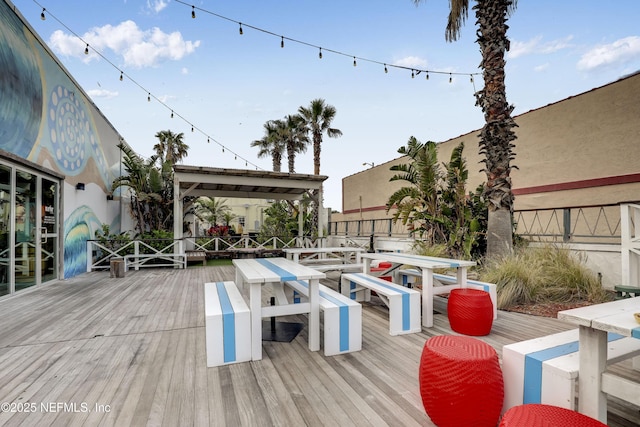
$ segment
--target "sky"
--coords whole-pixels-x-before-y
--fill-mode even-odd
[[[271,158],[259,158],[251,142],[264,136],[263,125],[270,120],[281,119],[320,97],[338,110],[332,126],[342,131],[342,138],[323,138],[320,174],[329,176],[324,187],[324,205],[342,211],[342,178],[400,157],[397,151],[412,135],[423,141],[445,141],[481,128],[484,118],[473,93],[483,87],[473,9],[456,42],[445,42],[448,0],[426,0],[416,6],[412,0],[374,0],[365,2],[344,0],[244,0],[226,1],[192,0],[188,2],[173,0],[13,0],[14,4],[128,144],[143,157],[152,156],[158,130],[182,132],[190,151],[183,164],[225,168],[273,170]],[[511,47],[507,55],[506,78],[507,99],[518,115],[604,85],[640,69],[640,1],[634,0],[607,2],[592,0],[520,0],[508,21]],[[295,173],[313,174],[312,147],[296,157]],[[288,171],[285,157],[281,170]],[[46,20],[39,18],[44,7]]]

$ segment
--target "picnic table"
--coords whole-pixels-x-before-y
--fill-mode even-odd
[[[236,259],[232,261],[236,269],[235,282],[242,289],[245,283],[250,286],[251,336],[252,360],[262,360],[262,318],[269,317],[308,313],[308,329],[309,350],[314,351],[320,350],[319,285],[319,280],[326,278],[326,274],[284,258],[255,258],[253,259]],[[282,289],[282,283],[293,280],[306,280],[309,284],[309,294],[307,303],[287,304]],[[271,283],[278,298],[279,304],[271,306],[262,306],[262,287]]]
[[[578,408],[579,412],[605,423],[607,422],[607,394],[631,403],[640,407],[640,384],[609,372],[605,372],[607,360],[608,343],[607,334],[612,333],[640,339],[640,326],[634,319],[634,312],[640,312],[640,297],[636,297],[562,311],[558,312],[558,319],[579,325],[579,343]]]
[[[287,258],[295,262],[308,265],[313,265],[313,268],[323,272],[328,271],[360,271],[362,267],[360,255],[366,250],[359,247],[341,246],[339,247],[325,247],[303,248],[287,248],[283,249]]]
[[[363,263],[363,271],[366,275],[371,273],[371,260],[389,261],[392,265],[387,272],[390,272],[405,265],[419,268],[422,272],[422,325],[425,327],[433,327],[433,321],[434,274],[434,269],[456,269],[457,287],[467,288],[467,268],[477,264],[473,261],[457,260],[444,258],[423,256],[414,254],[393,252],[386,252],[382,253],[364,253],[360,255]],[[446,289],[451,289],[454,287],[443,287]],[[386,275],[385,271],[380,275]]]

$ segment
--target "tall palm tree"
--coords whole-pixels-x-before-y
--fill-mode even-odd
[[[159,141],[153,148],[161,162],[162,163],[169,162],[172,166],[181,161],[187,156],[189,147],[183,140],[185,134],[181,133],[176,134],[169,130],[157,132],[155,136]]]
[[[514,107],[507,103],[505,80],[505,52],[509,50],[510,43],[506,35],[508,27],[506,23],[508,17],[516,8],[517,0],[476,0],[475,11],[478,28],[477,33],[482,59],[480,66],[483,70],[484,86],[477,94],[477,103],[481,106],[485,119],[485,124],[480,134],[480,154],[484,155],[485,171],[487,178],[485,194],[489,207],[487,238],[487,256],[499,256],[512,252],[513,244],[513,228],[512,215],[514,199],[510,172],[513,167],[510,163],[515,158],[513,141],[517,138],[512,128],[517,126],[511,115]],[[468,16],[469,0],[450,0],[450,12],[444,38],[448,41],[458,40],[461,28]],[[416,5],[424,0],[413,0]]]
[[[302,153],[306,151],[307,145],[309,140],[304,127],[303,119],[297,115],[287,115],[284,119],[274,121],[276,128],[277,138],[284,142],[286,148],[288,160],[288,173],[295,173],[295,158],[298,153]]]
[[[305,126],[312,136],[313,148],[314,175],[320,175],[320,162],[321,146],[323,139],[323,134],[326,133],[328,137],[335,138],[342,136],[342,132],[339,129],[330,127],[336,115],[336,110],[334,106],[326,104],[324,99],[317,98],[311,101],[309,107],[299,107],[298,112],[300,116],[304,119]]]
[[[259,147],[258,157],[260,158],[272,156],[273,172],[280,172],[281,168],[282,158],[285,147],[284,141],[280,139],[277,130],[276,124],[274,121],[270,120],[263,125],[265,133],[263,137],[259,140],[254,140],[251,144],[252,147]]]

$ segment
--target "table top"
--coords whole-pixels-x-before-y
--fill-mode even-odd
[[[247,283],[265,283],[282,282],[290,280],[299,280],[322,279],[326,278],[326,274],[287,259],[278,257],[276,258],[234,259],[232,262]]]
[[[282,250],[286,253],[299,253],[297,254],[306,253],[320,253],[343,252],[364,252],[364,249],[359,247],[316,247],[312,248],[286,248]]]
[[[454,268],[475,266],[477,262],[473,261],[459,260],[425,256],[407,253],[389,252],[382,252],[380,253],[365,253],[361,254],[361,259],[366,259],[379,260],[410,265],[417,267],[432,268]]]
[[[630,337],[640,338],[640,325],[635,320],[634,313],[640,313],[640,297],[636,297],[582,307],[558,312],[558,319],[563,320],[581,326],[585,326],[604,331],[611,332]]]

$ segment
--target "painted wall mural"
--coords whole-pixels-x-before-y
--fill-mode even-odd
[[[102,222],[110,224],[112,231],[120,230],[120,217],[107,207],[106,194],[110,192],[111,184],[120,168],[120,152],[117,147],[120,137],[84,93],[65,72],[48,50],[4,1],[0,1],[0,149],[1,149],[66,176],[63,221],[65,279],[86,271],[86,241],[94,237]],[[103,194],[99,197],[86,191],[74,191],[76,182],[82,182]]]

